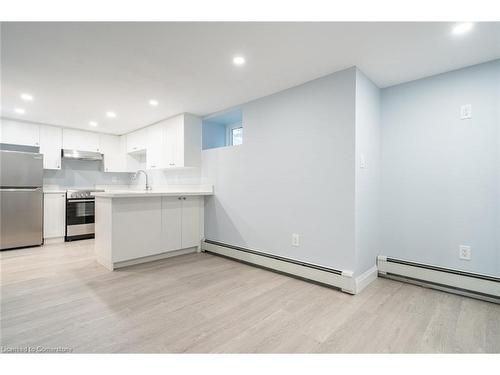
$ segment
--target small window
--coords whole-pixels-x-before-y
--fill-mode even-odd
[[[241,126],[240,127],[234,128],[231,129],[231,145],[241,145],[242,143],[242,132],[243,130]]]

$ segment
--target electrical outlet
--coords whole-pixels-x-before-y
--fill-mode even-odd
[[[471,104],[465,104],[467,105],[462,105],[460,109],[460,118],[463,119],[471,119],[472,117],[472,109]]]
[[[300,247],[300,238],[299,234],[293,233],[292,236],[292,246],[298,247],[299,245]]]
[[[459,248],[459,258],[463,260],[471,260],[471,247],[469,246],[461,245]]]

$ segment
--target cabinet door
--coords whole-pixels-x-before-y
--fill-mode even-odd
[[[61,160],[62,138],[62,129],[57,127],[50,126],[40,125],[40,153],[44,154],[43,165],[44,169],[61,169]]]
[[[0,143],[13,144],[17,145],[32,146],[36,147],[39,146],[39,125],[3,119],[0,119]]]
[[[44,238],[48,238],[63,237],[65,234],[65,205],[66,201],[64,193],[44,193],[44,223],[43,228]]]
[[[183,124],[182,117],[180,120],[176,118],[167,124],[166,129],[166,159],[167,163],[166,167],[169,168],[183,167],[183,157],[182,157],[184,148],[183,131],[182,132]]]
[[[104,155],[104,172],[126,172],[124,154],[122,153],[120,136],[100,134],[100,150]]]
[[[162,243],[163,241],[165,251],[172,251],[182,249],[182,201],[181,197],[162,197]]]
[[[187,196],[182,198],[182,248],[196,247],[200,246],[200,212],[201,198],[197,196]]]
[[[127,134],[127,152],[130,153],[142,152],[146,149],[147,137],[147,129],[141,129]]]
[[[165,167],[166,163],[166,154],[165,150],[166,146],[166,130],[164,124],[159,124],[151,126],[147,129],[148,133],[148,138],[146,150],[146,161],[147,169],[161,169]]]
[[[99,134],[91,132],[83,131],[72,129],[63,129],[63,149],[72,149],[82,151],[100,152],[99,143]]]
[[[121,135],[120,138],[120,151],[123,158],[124,168],[124,172],[135,173],[139,169],[144,169],[143,162],[142,158],[137,159],[134,155],[127,152],[127,135]]]

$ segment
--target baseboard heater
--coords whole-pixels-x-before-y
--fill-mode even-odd
[[[500,278],[492,276],[468,272],[398,259],[384,256],[378,256],[377,263],[379,276],[394,279],[462,295],[489,301],[491,302],[500,303]]]
[[[260,251],[250,249],[232,245],[210,240],[204,240],[202,243],[202,250],[208,252],[239,260],[244,262],[304,279],[309,280],[338,288],[347,293],[355,294],[355,285],[352,272],[339,270],[300,261],[295,259],[287,258]]]

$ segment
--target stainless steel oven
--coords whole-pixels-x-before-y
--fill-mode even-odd
[[[66,233],[65,240],[68,241],[83,239],[94,238],[95,234],[95,199],[92,195],[93,192],[104,191],[102,190],[68,190],[66,194]]]

